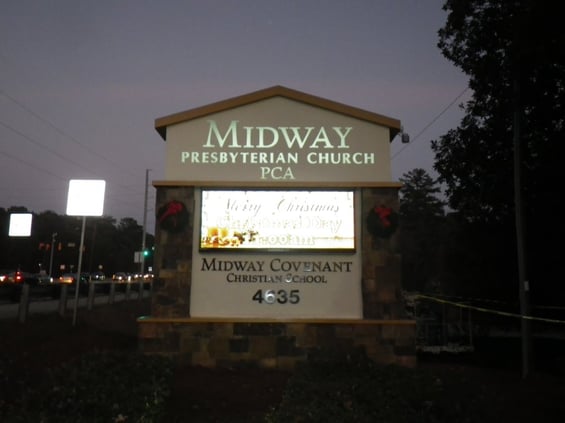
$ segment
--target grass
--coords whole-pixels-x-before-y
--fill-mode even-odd
[[[33,315],[22,325],[14,319],[0,320],[0,422],[167,422],[246,422],[392,422],[522,422],[538,420],[545,423],[562,422],[565,415],[565,368],[559,366],[565,356],[563,343],[550,343],[538,351],[536,372],[526,381],[520,377],[519,349],[514,340],[477,340],[478,350],[473,354],[452,356],[422,356],[417,369],[378,365],[359,355],[341,358],[322,353],[290,374],[258,369],[209,369],[180,366],[165,358],[141,355],[137,349],[137,317],[149,313],[149,302],[136,300],[108,305],[98,305],[91,311],[79,310],[77,326],[71,326],[71,316],[60,317],[56,314]]]

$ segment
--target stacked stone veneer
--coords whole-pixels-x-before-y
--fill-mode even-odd
[[[411,366],[415,364],[415,322],[406,318],[400,294],[401,281],[400,260],[397,245],[397,233],[388,239],[375,239],[366,232],[364,218],[375,205],[385,205],[398,211],[398,187],[362,188],[362,196],[363,318],[358,320],[293,319],[285,321],[265,319],[206,319],[190,317],[190,302],[193,238],[192,217],[194,213],[194,186],[157,186],[157,210],[169,201],[176,200],[185,203],[191,217],[187,227],[179,233],[161,231],[157,223],[154,264],[157,277],[154,282],[151,310],[151,315],[139,319],[139,345],[142,352],[174,356],[181,363],[213,367],[252,366],[288,369],[316,354],[345,354],[362,352],[375,361],[382,363],[394,363]]]

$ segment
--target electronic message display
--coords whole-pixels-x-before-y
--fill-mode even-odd
[[[354,252],[355,245],[354,190],[234,190],[202,189],[200,250],[222,250],[241,251],[245,250],[290,251],[307,251]]]

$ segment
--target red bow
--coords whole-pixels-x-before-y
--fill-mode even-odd
[[[159,223],[160,223],[168,217],[171,216],[175,215],[181,212],[183,207],[182,203],[178,202],[170,202],[167,207],[167,210],[161,215],[159,219]]]
[[[374,212],[378,215],[383,225],[383,226],[388,227],[392,224],[389,218],[392,213],[392,209],[388,207],[383,206],[379,206],[374,208]]]

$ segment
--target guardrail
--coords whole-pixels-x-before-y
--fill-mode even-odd
[[[70,301],[74,305],[75,295],[75,284],[56,283],[39,286],[30,285],[25,283],[17,287],[13,287],[14,291],[8,293],[9,298],[18,305],[17,315],[19,323],[25,323],[30,313],[30,303],[42,308],[44,312],[56,311],[63,317],[68,311]],[[126,282],[104,281],[91,281],[87,283],[79,284],[79,306],[82,299],[83,306],[90,310],[94,307],[96,302],[104,302],[110,305],[116,301],[127,301],[133,299],[142,299],[152,294],[152,280],[139,279]],[[47,302],[43,299],[50,297],[53,301]],[[52,304],[56,301],[57,306],[55,310]],[[46,306],[45,303],[50,303],[50,307]],[[86,296],[86,304],[83,303]]]

